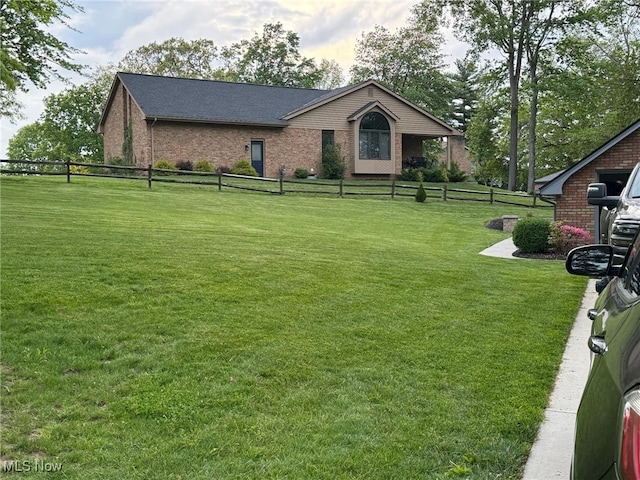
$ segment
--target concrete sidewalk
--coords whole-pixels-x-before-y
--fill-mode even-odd
[[[590,334],[591,322],[587,316],[587,311],[592,308],[598,295],[595,290],[595,280],[590,280],[587,285],[581,305],[576,317],[563,355],[562,362],[557,375],[554,388],[545,411],[545,415],[524,470],[523,480],[569,479],[573,451],[575,419],[580,400],[590,367],[590,352],[587,346],[587,340]],[[522,259],[512,255],[516,249],[510,237],[480,252],[483,255],[516,260]]]
[[[573,327],[564,352],[561,365],[556,380],[554,389],[545,412],[545,416],[529,456],[522,480],[569,479],[574,440],[575,419],[580,400],[590,367],[590,352],[587,345],[592,322],[587,318],[587,311],[592,308],[598,295],[595,290],[595,280],[589,280],[585,292],[581,306],[576,316]]]

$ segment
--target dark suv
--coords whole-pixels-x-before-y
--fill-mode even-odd
[[[609,479],[640,480],[640,235],[636,235],[621,265],[615,265],[614,260],[616,247],[609,245],[589,245],[572,250],[567,257],[566,266],[569,273],[596,277],[607,276],[612,279],[598,297],[594,308],[588,312],[593,324],[588,344],[592,352],[592,364],[576,417],[575,443],[571,479]]]
[[[620,195],[608,196],[607,185],[603,183],[594,183],[589,185],[587,195],[587,202],[592,205],[603,206],[600,217],[600,243],[613,245],[614,251],[614,264],[619,265],[622,261],[629,245],[640,225],[640,162],[635,167]]]

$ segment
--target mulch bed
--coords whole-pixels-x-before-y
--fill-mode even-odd
[[[565,260],[566,256],[562,254],[556,253],[523,253],[518,250],[512,254],[514,257],[525,258],[537,259],[546,260]]]

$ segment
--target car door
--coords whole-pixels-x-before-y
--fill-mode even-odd
[[[612,475],[619,455],[619,412],[621,400],[625,392],[632,387],[639,377],[638,373],[639,367],[637,359],[631,362],[625,359],[633,358],[630,352],[637,348],[640,319],[638,307],[640,300],[640,266],[639,241],[637,237],[635,242],[626,259],[620,275],[612,280],[603,292],[596,303],[596,314],[588,346],[595,352],[591,370],[586,384],[577,415],[573,472],[573,479],[598,479]]]

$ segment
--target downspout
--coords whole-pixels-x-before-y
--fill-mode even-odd
[[[553,216],[553,220],[556,221],[557,219],[557,215],[556,211],[557,207],[557,203],[551,200],[544,198],[538,191],[534,193],[536,194],[534,195],[542,201],[548,203],[552,205],[554,209]]]
[[[157,117],[155,117],[150,127],[151,133],[151,161],[152,167],[155,163],[155,153],[154,136],[154,132],[153,128],[155,124],[157,121]]]

